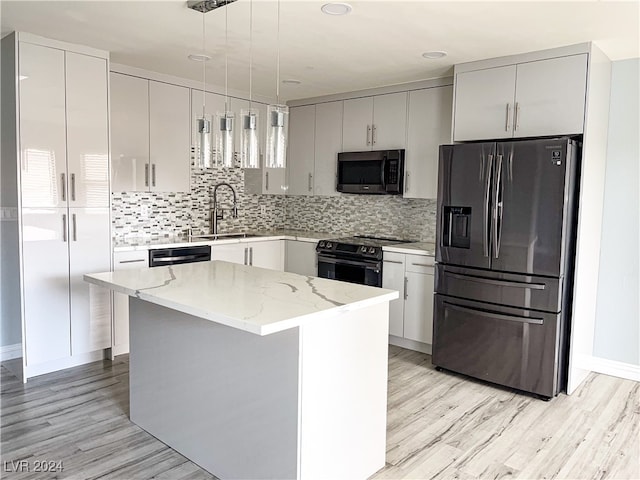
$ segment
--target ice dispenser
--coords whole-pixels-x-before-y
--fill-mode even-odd
[[[443,235],[442,244],[445,246],[461,248],[470,248],[471,207],[449,206],[445,206],[443,222],[444,228],[442,229]]]

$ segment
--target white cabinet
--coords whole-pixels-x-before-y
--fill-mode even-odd
[[[112,356],[129,353],[129,296],[125,294],[113,292],[113,328],[112,351]],[[147,250],[140,250],[138,251],[132,251],[114,252],[114,271],[139,269],[148,267],[148,257],[149,255]]]
[[[336,190],[337,179],[336,175],[337,155],[342,149],[343,101],[338,101],[316,104],[315,127],[315,145],[313,186],[315,195],[333,196],[340,195]]]
[[[245,244],[235,243],[231,244],[227,244],[219,245],[215,244],[211,246],[211,261],[218,260],[241,264],[247,264],[247,252]]]
[[[400,291],[400,298],[390,302],[390,342],[408,348],[430,353],[432,341],[433,319],[434,265],[434,257],[388,252],[384,252],[383,269],[383,287]]]
[[[344,100],[343,135],[343,151],[351,151],[397,149],[404,148],[406,141],[407,101],[407,92],[396,93]]]
[[[282,240],[272,240],[270,241],[254,241],[219,245],[213,244],[211,248],[211,260],[220,260],[234,263],[278,270],[283,270],[284,266],[284,245]]]
[[[190,190],[190,101],[188,88],[111,72],[112,150],[112,191],[138,191],[177,192]]]
[[[451,119],[453,86],[441,86],[426,89],[416,90],[409,92],[409,98],[407,136],[407,146],[405,156],[405,188],[404,197],[412,198],[436,199],[437,194],[439,150],[439,145],[449,143],[451,138]]]
[[[455,77],[454,141],[574,134],[582,133],[584,129],[584,115],[587,67],[587,53],[562,57],[528,62],[492,68],[458,72]]]
[[[285,240],[285,271],[302,275],[311,276],[317,276],[317,263],[316,246],[317,242],[311,242],[292,240]]]
[[[314,188],[313,183],[313,178],[315,158],[315,140],[316,104],[290,108],[289,127],[289,140],[287,152],[288,195],[313,195]]]

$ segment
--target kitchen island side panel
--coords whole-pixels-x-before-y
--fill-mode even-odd
[[[299,331],[295,328],[266,336],[258,336],[131,297],[130,302],[130,415],[132,421],[219,478],[298,478],[298,425]]]

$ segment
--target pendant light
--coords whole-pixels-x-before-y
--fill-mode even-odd
[[[252,48],[253,42],[253,0],[250,0],[249,4],[250,8],[249,23],[250,32],[249,65],[249,108],[241,111],[241,164],[242,168],[259,168],[259,141],[258,137],[259,119],[259,114],[258,110],[253,108],[252,99],[252,66],[253,52]]]
[[[210,116],[206,115],[206,63],[210,58],[205,53],[205,13],[203,10],[202,15],[202,36],[203,40],[202,47],[202,53],[199,55],[189,55],[190,59],[203,62],[203,81],[202,94],[203,98],[202,111],[202,115],[196,118],[195,122],[196,126],[198,151],[196,164],[198,168],[205,169],[212,167],[211,157],[212,153],[211,148],[211,120]]]
[[[267,134],[266,157],[266,168],[284,168],[286,163],[286,152],[288,128],[288,119],[289,113],[288,106],[280,104],[280,0],[277,0],[277,52],[276,75],[276,105],[268,105],[267,116]]]
[[[216,165],[230,168],[234,166],[234,144],[233,140],[234,126],[234,115],[229,108],[228,85],[228,9],[225,9],[225,111],[216,115],[216,128],[215,132],[216,142]]]

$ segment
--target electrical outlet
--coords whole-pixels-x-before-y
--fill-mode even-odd
[[[141,216],[146,218],[147,217],[149,216],[149,205],[144,205],[144,204],[140,206],[140,212]]]
[[[266,215],[267,211],[266,207],[265,205],[261,205],[260,208],[260,214],[262,215]]]

